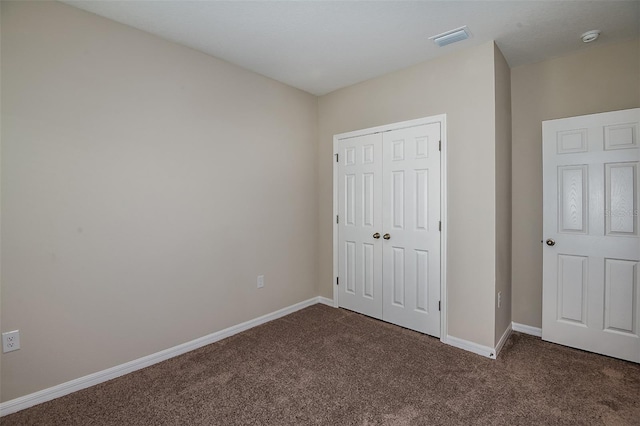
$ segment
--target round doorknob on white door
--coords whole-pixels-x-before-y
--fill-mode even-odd
[[[386,233],[386,235],[385,233],[383,237],[385,240],[389,240],[390,238],[390,234]]]
[[[377,232],[373,234],[373,238],[375,239],[379,239],[380,237],[380,233]]]
[[[549,246],[553,246],[555,245],[555,241],[552,239],[548,239],[547,238],[546,243]]]

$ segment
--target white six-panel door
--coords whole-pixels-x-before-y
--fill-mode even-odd
[[[382,228],[382,135],[378,133],[345,139],[341,142],[338,166],[338,211],[339,255],[339,306],[377,318],[382,318],[382,247],[380,235]]]
[[[543,122],[544,225],[543,284],[543,318],[542,336],[545,340],[640,363],[640,279],[638,268],[640,257],[640,246],[638,214],[640,193],[639,167],[640,151],[638,140],[640,109],[620,111]]]
[[[338,298],[339,306],[431,335],[440,336],[440,217],[440,123],[436,122],[353,137],[349,136],[338,141],[337,191],[338,217]]]
[[[383,320],[435,336],[440,335],[440,314],[438,305],[440,298],[440,155],[439,149],[440,123],[406,128],[383,133],[383,231],[389,239],[383,241]]]

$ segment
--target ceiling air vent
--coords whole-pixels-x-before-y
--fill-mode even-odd
[[[469,37],[469,32],[466,26],[463,26],[428,38],[434,41],[439,47],[443,47],[450,44],[470,38]]]

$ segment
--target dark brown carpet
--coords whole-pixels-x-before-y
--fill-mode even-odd
[[[0,423],[8,425],[163,425],[303,425],[307,424],[342,425],[640,425],[640,365],[591,354],[544,342],[535,337],[514,333],[495,361],[442,344],[439,340],[343,310],[320,305],[314,306],[200,349],[108,382],[2,418]]]

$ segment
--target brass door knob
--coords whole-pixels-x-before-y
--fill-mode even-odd
[[[552,239],[548,239],[547,238],[546,243],[549,246],[553,246],[555,245],[555,241]]]
[[[386,233],[386,235],[385,233],[383,237],[385,240],[389,240],[390,238],[390,234]]]
[[[380,233],[375,232],[377,233],[373,234],[373,238],[375,239],[379,239],[380,237]]]

